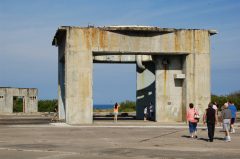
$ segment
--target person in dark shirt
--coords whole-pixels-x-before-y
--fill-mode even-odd
[[[213,109],[213,104],[211,103],[209,103],[208,107],[205,111],[203,118],[203,120],[204,126],[207,122],[208,133],[209,141],[212,142],[213,142],[214,137],[215,125],[217,124],[218,120],[217,113],[215,109]]]

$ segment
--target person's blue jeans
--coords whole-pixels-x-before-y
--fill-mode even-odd
[[[197,123],[193,122],[189,122],[189,132],[191,133],[195,133],[193,132],[197,131]]]

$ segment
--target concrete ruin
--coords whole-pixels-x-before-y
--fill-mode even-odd
[[[23,113],[31,113],[38,112],[38,89],[34,88],[18,88],[4,87],[0,87],[0,113],[4,114],[5,113],[13,113],[13,105],[14,97],[19,97],[21,98],[23,103],[22,104],[23,107],[22,110]]]
[[[193,102],[202,114],[211,99],[210,92],[210,36],[217,33],[215,30],[192,29],[180,29],[164,28],[144,26],[121,26],[99,27],[81,27],[63,26],[58,29],[53,39],[52,45],[58,46],[58,95],[59,115],[60,119],[65,119],[67,124],[84,124],[93,122],[93,94],[92,90],[93,82],[93,63],[134,63],[137,65],[136,70],[137,75],[136,106],[137,104],[136,113],[137,119],[143,119],[143,109],[151,102],[155,105],[155,121],[159,122],[172,121],[184,121],[189,102]]]

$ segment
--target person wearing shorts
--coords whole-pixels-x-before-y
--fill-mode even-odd
[[[223,129],[225,132],[225,138],[224,138],[226,142],[230,142],[231,140],[229,133],[230,125],[232,116],[231,115],[231,111],[232,110],[228,109],[228,103],[225,103],[223,107],[222,114],[222,119]]]
[[[118,112],[118,110],[120,106],[118,103],[115,103],[114,108],[114,122],[117,122]]]
[[[232,115],[231,119],[230,132],[231,133],[235,133],[234,125],[236,117],[237,110],[236,107],[233,102],[229,101],[228,109],[232,110],[231,111],[231,117]]]

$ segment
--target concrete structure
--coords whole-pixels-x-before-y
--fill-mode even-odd
[[[21,97],[23,101],[23,113],[27,113],[38,112],[38,97],[37,99],[38,94],[38,90],[35,88],[18,88],[4,87],[0,87],[0,113],[13,113],[13,98],[16,97]]]
[[[58,85],[59,95],[59,113],[60,119],[66,119],[66,123],[73,124],[92,123],[93,106],[92,91],[92,75],[93,63],[135,63],[137,66],[137,95],[136,99],[137,107],[137,119],[143,119],[143,109],[151,100],[155,107],[155,121],[181,121],[185,120],[186,110],[190,102],[193,102],[202,114],[210,99],[210,44],[209,40],[211,35],[216,34],[215,30],[185,29],[177,29],[141,26],[130,26],[92,27],[77,27],[65,26],[58,29],[53,40],[52,44],[58,46],[58,65],[59,81]]]

